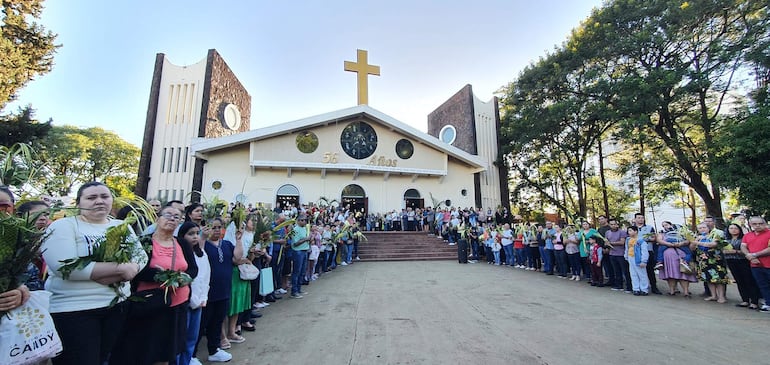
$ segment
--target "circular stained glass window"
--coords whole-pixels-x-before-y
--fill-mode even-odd
[[[367,123],[361,121],[357,121],[351,123],[343,129],[340,139],[341,146],[348,156],[357,159],[363,159],[372,155],[377,147],[378,139],[375,130]]]
[[[299,151],[306,153],[310,153],[314,152],[317,148],[319,143],[318,138],[313,132],[309,131],[303,131],[299,132],[296,138],[296,145]]]
[[[396,144],[395,151],[398,156],[402,159],[408,159],[412,156],[414,152],[414,148],[412,142],[406,139],[400,139]]]

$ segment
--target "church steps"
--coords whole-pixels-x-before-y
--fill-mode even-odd
[[[427,260],[445,260],[456,259],[457,255],[456,246],[450,246],[439,237],[429,235],[425,232],[373,232],[364,232],[368,240],[359,243],[358,250],[358,255],[362,261],[404,261]]]

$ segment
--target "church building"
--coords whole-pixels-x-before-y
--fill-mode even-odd
[[[164,200],[197,200],[198,196],[190,192],[201,192],[203,196],[272,207],[276,205],[334,202],[368,212],[377,213],[410,207],[445,206],[494,208],[509,205],[505,172],[497,167],[499,116],[496,97],[486,104],[474,96],[470,84],[464,87],[428,116],[428,134],[367,105],[366,74],[379,75],[379,67],[367,64],[365,51],[358,50],[358,62],[345,62],[345,70],[358,72],[359,98],[357,106],[253,130],[249,130],[250,96],[215,50],[209,50],[207,58],[191,66],[176,66],[167,61],[163,54],[157,54],[146,124],[139,178],[136,190],[137,195]]]

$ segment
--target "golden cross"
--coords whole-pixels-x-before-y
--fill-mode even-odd
[[[368,65],[367,52],[366,50],[357,49],[357,62],[345,61],[344,64],[344,70],[358,73],[357,74],[358,100],[358,105],[364,105],[368,104],[368,75],[380,75],[380,66]]]

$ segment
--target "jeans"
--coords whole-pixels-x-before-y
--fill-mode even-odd
[[[479,258],[479,244],[478,240],[474,239],[471,239],[471,245],[472,259],[474,260],[478,260]]]
[[[625,284],[625,289],[631,291],[630,275],[628,272],[628,264],[623,256],[614,256],[610,255],[609,257],[611,268],[613,272],[614,280],[611,284],[612,287],[618,289],[623,289]]]
[[[655,261],[654,261],[657,256],[658,246],[659,245],[655,244],[653,250],[650,250],[646,269],[648,280],[650,287],[653,292],[657,292],[658,291],[656,283],[657,278],[654,272]]]
[[[526,265],[526,258],[527,248],[516,248],[515,251],[515,256],[516,254],[515,260],[515,264],[518,265],[522,265],[522,266]]]
[[[543,271],[547,273],[553,273],[554,269],[553,265],[554,261],[554,251],[553,249],[541,248],[542,250],[543,267]]]
[[[513,244],[502,247],[505,253],[505,264],[513,266],[514,264]]]
[[[558,271],[559,276],[566,276],[568,271],[567,255],[565,250],[552,250],[555,258],[556,268]]]
[[[207,350],[209,355],[215,354],[219,348],[221,343],[221,337],[222,325],[227,315],[230,301],[229,299],[214,301],[208,301],[206,306],[203,310],[200,329],[205,329],[207,342]],[[197,353],[197,346],[203,334],[199,333],[193,354]]]
[[[500,251],[493,251],[495,265],[500,265]]]
[[[293,256],[293,267],[291,277],[291,284],[292,282],[291,293],[293,295],[298,295],[301,291],[301,287],[306,269],[308,255],[307,251],[303,250],[297,251],[295,249]]]
[[[348,243],[350,244],[346,244],[347,253],[346,256],[346,260],[344,260],[348,263],[350,263],[352,262],[354,249],[355,248],[353,243]]]
[[[281,288],[281,281],[283,265],[286,260],[285,255],[286,252],[281,252],[283,245],[274,244],[273,246],[272,255],[273,259],[271,262],[271,267],[273,272],[274,288],[277,289]],[[286,250],[284,247],[284,251]]]
[[[631,276],[632,290],[636,292],[639,291],[649,293],[650,289],[650,283],[647,274],[647,270],[635,264],[635,262],[629,262],[629,269]]]
[[[737,259],[727,259],[725,260],[736,282],[742,301],[754,304],[758,304],[759,294],[759,290],[753,277],[750,266],[749,261],[743,258]]]
[[[751,270],[754,278],[761,294],[765,301],[765,305],[770,306],[770,268],[752,267]]]
[[[529,268],[533,268],[537,270],[541,270],[541,265],[540,248],[538,247],[530,247],[532,246],[528,247],[529,255],[528,266]]]
[[[571,270],[571,275],[576,276],[580,276],[581,266],[579,253],[575,253],[573,254],[567,254],[567,256]]]
[[[589,258],[587,257],[582,257],[581,255],[580,260],[580,265],[582,269],[584,279],[585,278],[590,278],[591,276],[591,271],[590,267]]]
[[[202,312],[202,308],[193,309],[188,307],[187,310],[187,332],[184,346],[181,353],[177,357],[177,365],[189,365],[192,357],[194,357],[194,351],[198,341]]]

